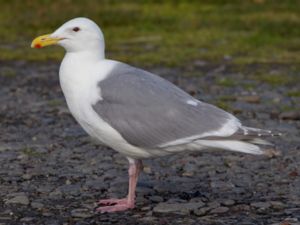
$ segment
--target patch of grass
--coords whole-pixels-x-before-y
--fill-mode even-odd
[[[287,94],[287,96],[292,97],[300,97],[300,90],[292,90],[294,91],[289,91]]]
[[[269,84],[270,85],[274,86],[285,85],[290,84],[296,81],[293,77],[294,76],[289,76],[282,74],[271,74],[265,73],[267,74],[256,74],[255,77],[256,80],[264,82]]]
[[[227,102],[236,101],[237,97],[236,99],[236,96],[230,95],[223,95],[225,96],[220,96],[219,99],[221,101]]]
[[[290,81],[286,79],[285,78],[282,74],[273,75],[265,74],[266,75],[261,75],[260,80],[269,84],[272,85],[276,86],[277,85],[283,85]]]
[[[12,68],[7,67],[3,68],[0,74],[1,76],[9,78],[13,78],[16,77],[17,73],[16,72],[13,68]]]
[[[218,85],[228,87],[232,87],[236,85],[236,81],[234,79],[227,77],[223,77],[219,79],[218,78],[217,83]]]
[[[293,111],[298,110],[299,110],[299,107],[295,106],[289,106],[285,105],[280,107],[280,111],[285,112]]]
[[[59,106],[63,104],[65,102],[63,100],[59,99],[52,99],[54,100],[50,100],[46,103],[48,103],[48,106],[53,107]]]
[[[218,100],[215,104],[216,106],[226,111],[232,111],[232,107],[226,102],[221,100]]]
[[[250,91],[254,89],[255,88],[255,84],[249,83],[242,83],[243,88],[246,90]]]
[[[64,51],[50,48],[39,50],[30,49],[30,42],[35,36],[52,32],[63,23],[72,18],[82,16],[88,17],[94,20],[101,26],[106,38],[108,57],[134,64],[141,64],[147,66],[159,65],[176,66],[183,66],[198,59],[217,62],[223,61],[225,56],[231,56],[233,63],[239,64],[280,62],[285,63],[296,63],[300,61],[300,31],[299,27],[300,23],[300,2],[296,0],[283,1],[279,0],[258,2],[252,0],[236,1],[213,0],[191,1],[184,0],[172,1],[143,0],[117,1],[99,1],[95,0],[85,1],[73,0],[52,1],[46,0],[24,0],[21,5],[19,0],[4,1],[0,0],[1,7],[0,12],[0,60],[15,59],[38,60],[61,60]]]
[[[41,157],[43,154],[34,150],[34,149],[27,147],[23,149],[22,152],[26,155],[30,157]]]

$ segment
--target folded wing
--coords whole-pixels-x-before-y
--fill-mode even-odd
[[[214,106],[197,100],[174,85],[158,76],[140,69],[125,64],[120,63],[113,70],[109,76],[98,84],[101,90],[102,99],[92,106],[99,116],[119,132],[127,142],[137,147],[150,148],[164,148],[169,146],[187,143],[197,139],[211,136],[216,137],[226,137],[235,133],[241,126],[239,121],[232,115]]]

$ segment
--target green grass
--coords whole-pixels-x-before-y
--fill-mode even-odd
[[[237,97],[236,99],[236,96],[230,95],[222,95],[224,96],[219,96],[218,100],[221,102],[227,102],[236,101]]]
[[[226,77],[222,77],[223,78],[219,78],[217,81],[217,84],[221,86],[230,87],[232,87],[236,85],[236,81],[232,78]]]
[[[300,90],[291,90],[293,91],[289,91],[287,94],[287,96],[292,97],[300,97]]]
[[[157,0],[113,1],[104,1],[92,0],[88,1],[70,0],[55,1],[45,0],[36,1],[32,0],[25,0],[21,1],[15,0],[8,1],[0,0],[0,60],[24,59],[29,60],[60,60],[63,55],[63,50],[58,48],[48,48],[40,50],[30,49],[30,42],[35,36],[52,32],[64,22],[74,17],[83,16],[93,19],[101,26],[106,38],[108,57],[131,63],[147,66],[159,65],[174,66],[181,66],[199,59],[215,62],[223,62],[225,56],[230,56],[232,64],[267,63],[286,63],[295,64],[300,62],[300,0],[245,0],[241,1],[235,0],[229,1],[221,0],[189,1],[171,0],[161,1]]]
[[[52,99],[54,100],[50,100],[47,102],[48,106],[53,107],[61,106],[64,102],[63,100],[59,99]]]
[[[263,73],[264,74],[259,73],[254,75],[254,79],[268,84],[273,86],[288,85],[297,83],[300,81],[300,77],[298,75],[294,75],[290,74],[289,75],[285,74],[280,74],[282,73],[277,74]]]
[[[7,67],[3,67],[1,72],[0,75],[0,76],[8,78],[12,78],[16,77],[17,73],[16,72],[13,68]]]
[[[38,152],[35,150],[31,148],[27,147],[26,147],[22,150],[23,154],[24,154],[30,157],[33,157],[38,158],[42,156],[44,154],[40,152]]]
[[[232,111],[233,110],[231,106],[226,102],[220,100],[216,102],[215,101],[215,105],[220,108],[226,111]]]

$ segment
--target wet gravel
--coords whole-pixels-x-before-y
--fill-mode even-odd
[[[140,178],[137,189],[137,207],[129,211],[111,214],[95,214],[94,209],[96,200],[109,197],[123,197],[127,191],[127,162],[125,158],[108,148],[100,145],[89,138],[74,120],[68,111],[59,86],[57,73],[59,64],[55,63],[31,63],[20,61],[16,62],[0,62],[0,127],[1,131],[0,142],[0,225],[9,224],[45,224],[49,225],[68,224],[84,225],[89,224],[223,224],[255,225],[270,224],[277,225],[300,224],[300,138],[299,97],[289,97],[285,94],[290,90],[300,90],[300,85],[296,81],[294,84],[273,86],[251,78],[251,74],[258,66],[252,65],[242,71],[236,72],[226,65],[209,65],[202,68],[202,64],[196,63],[193,67],[185,69],[152,68],[151,71],[163,75],[172,74],[166,77],[200,99],[226,107],[247,125],[265,127],[287,133],[284,137],[273,140],[282,154],[278,156],[254,156],[222,151],[180,154],[153,160],[145,160],[144,172]],[[289,72],[288,67],[268,65],[270,70]],[[236,81],[233,86],[218,80],[228,77]],[[291,76],[300,76],[300,72],[294,71]]]

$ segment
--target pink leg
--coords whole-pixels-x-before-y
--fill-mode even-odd
[[[98,202],[100,205],[104,205],[105,206],[98,207],[96,210],[102,213],[107,212],[112,212],[123,211],[129,209],[134,208],[135,202],[135,193],[137,181],[142,168],[142,162],[139,160],[130,160],[129,164],[129,168],[128,172],[129,176],[129,187],[128,194],[127,198],[119,199],[109,199],[101,200]]]

